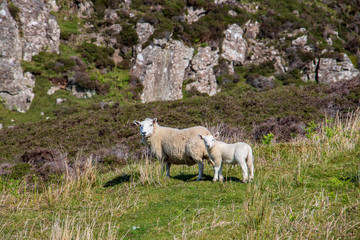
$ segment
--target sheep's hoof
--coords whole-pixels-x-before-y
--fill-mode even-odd
[[[213,179],[212,182],[216,182],[217,180],[218,179]]]
[[[222,178],[219,179],[220,182],[224,182],[224,179]]]
[[[201,181],[205,178],[200,177],[202,178],[197,178],[196,182],[197,181]]]
[[[247,183],[248,181],[248,179],[243,179],[243,183]]]

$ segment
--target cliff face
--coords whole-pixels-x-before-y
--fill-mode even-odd
[[[182,84],[185,77],[185,70],[188,66],[193,53],[193,48],[186,47],[181,41],[171,41],[169,42],[164,39],[153,42],[154,44],[147,46],[145,49],[138,51],[135,63],[131,71],[132,75],[139,78],[144,87],[143,93],[141,95],[142,102],[161,100],[174,100],[182,98]]]
[[[30,61],[32,56],[36,55],[41,51],[45,51],[59,52],[59,43],[60,29],[54,16],[50,15],[50,10],[43,1],[23,0],[19,1],[13,1],[9,3],[4,0],[1,5],[0,16],[0,52],[2,52],[0,59],[0,97],[6,101],[6,105],[11,109],[16,109],[20,111],[26,111],[29,107],[34,97],[33,88],[35,85],[35,80],[31,73],[24,73],[20,64],[22,60]]]
[[[2,2],[0,13],[0,50],[2,54],[0,58],[0,97],[5,100],[8,107],[24,111],[28,109],[34,96],[32,89],[35,85],[34,76],[29,72],[24,73],[20,64],[22,60],[29,61],[41,51],[58,53],[60,60],[54,63],[58,79],[74,79],[74,76],[83,76],[71,84],[82,84],[82,89],[99,90],[99,84],[91,83],[88,74],[95,70],[104,73],[111,72],[115,64],[120,67],[130,69],[130,73],[143,88],[139,95],[142,102],[182,99],[184,91],[201,94],[216,95],[222,87],[220,79],[235,79],[233,83],[246,77],[249,82],[266,80],[268,86],[274,86],[273,81],[277,79],[284,84],[298,84],[302,82],[328,83],[348,80],[358,75],[359,71],[355,66],[359,57],[360,15],[356,1],[350,1],[346,6],[340,1],[306,3],[297,2],[278,5],[271,1],[252,3],[241,3],[234,1],[208,1],[204,2],[176,0],[172,2],[132,1],[63,1],[59,7],[55,1],[15,0]],[[71,68],[59,71],[67,62],[59,51],[60,41],[80,53],[86,60],[87,67],[80,63],[82,73],[73,74]],[[110,49],[103,54],[101,46]],[[60,12],[54,17],[51,12]],[[256,87],[265,84],[251,84]],[[91,44],[84,47],[84,42]]]
[[[22,47],[22,43],[19,32],[17,23],[11,15],[8,9],[6,0],[1,5],[0,15],[1,13],[0,44],[0,49],[2,53],[0,60],[0,97],[5,100],[8,107],[11,108],[16,108],[23,111],[28,109],[34,96],[32,89],[35,85],[35,82],[31,74],[24,74],[20,64],[23,54]]]

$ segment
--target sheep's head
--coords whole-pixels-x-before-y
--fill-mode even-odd
[[[201,138],[204,142],[207,149],[211,149],[214,145],[216,141],[216,139],[219,135],[218,131],[214,136],[212,135],[203,136],[199,134],[200,140]]]
[[[140,127],[140,133],[143,138],[146,138],[150,137],[153,133],[154,131],[154,127],[156,123],[157,125],[157,121],[156,117],[155,119],[146,118],[145,120],[141,122],[139,121],[134,121],[134,124]]]

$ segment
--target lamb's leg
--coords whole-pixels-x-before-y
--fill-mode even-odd
[[[250,181],[251,183],[254,178],[254,161],[252,151],[252,150],[249,146],[249,152],[247,158],[247,164],[249,171],[249,183]]]
[[[219,170],[219,181],[222,182],[224,181],[224,178],[222,173],[223,165],[222,163]]]
[[[202,161],[198,161],[198,165],[199,169],[198,177],[197,181],[199,181],[203,179],[203,171],[204,165]]]
[[[249,181],[252,182],[254,178],[254,166],[253,164],[250,168],[250,175],[249,173],[250,177],[249,175]]]
[[[219,173],[221,166],[220,164],[216,164],[215,162],[214,173],[214,177],[212,181],[215,182],[219,179]]]
[[[248,180],[248,168],[246,162],[244,158],[242,158],[239,160],[236,161],[240,164],[242,170],[243,180],[243,181],[245,184]]]
[[[170,171],[171,163],[167,162],[165,163],[166,171],[166,175],[169,179],[170,177]]]

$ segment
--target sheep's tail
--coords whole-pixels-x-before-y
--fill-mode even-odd
[[[248,155],[246,161],[248,167],[249,175],[249,181],[252,181],[254,178],[254,160],[252,150],[252,149],[249,145]]]

